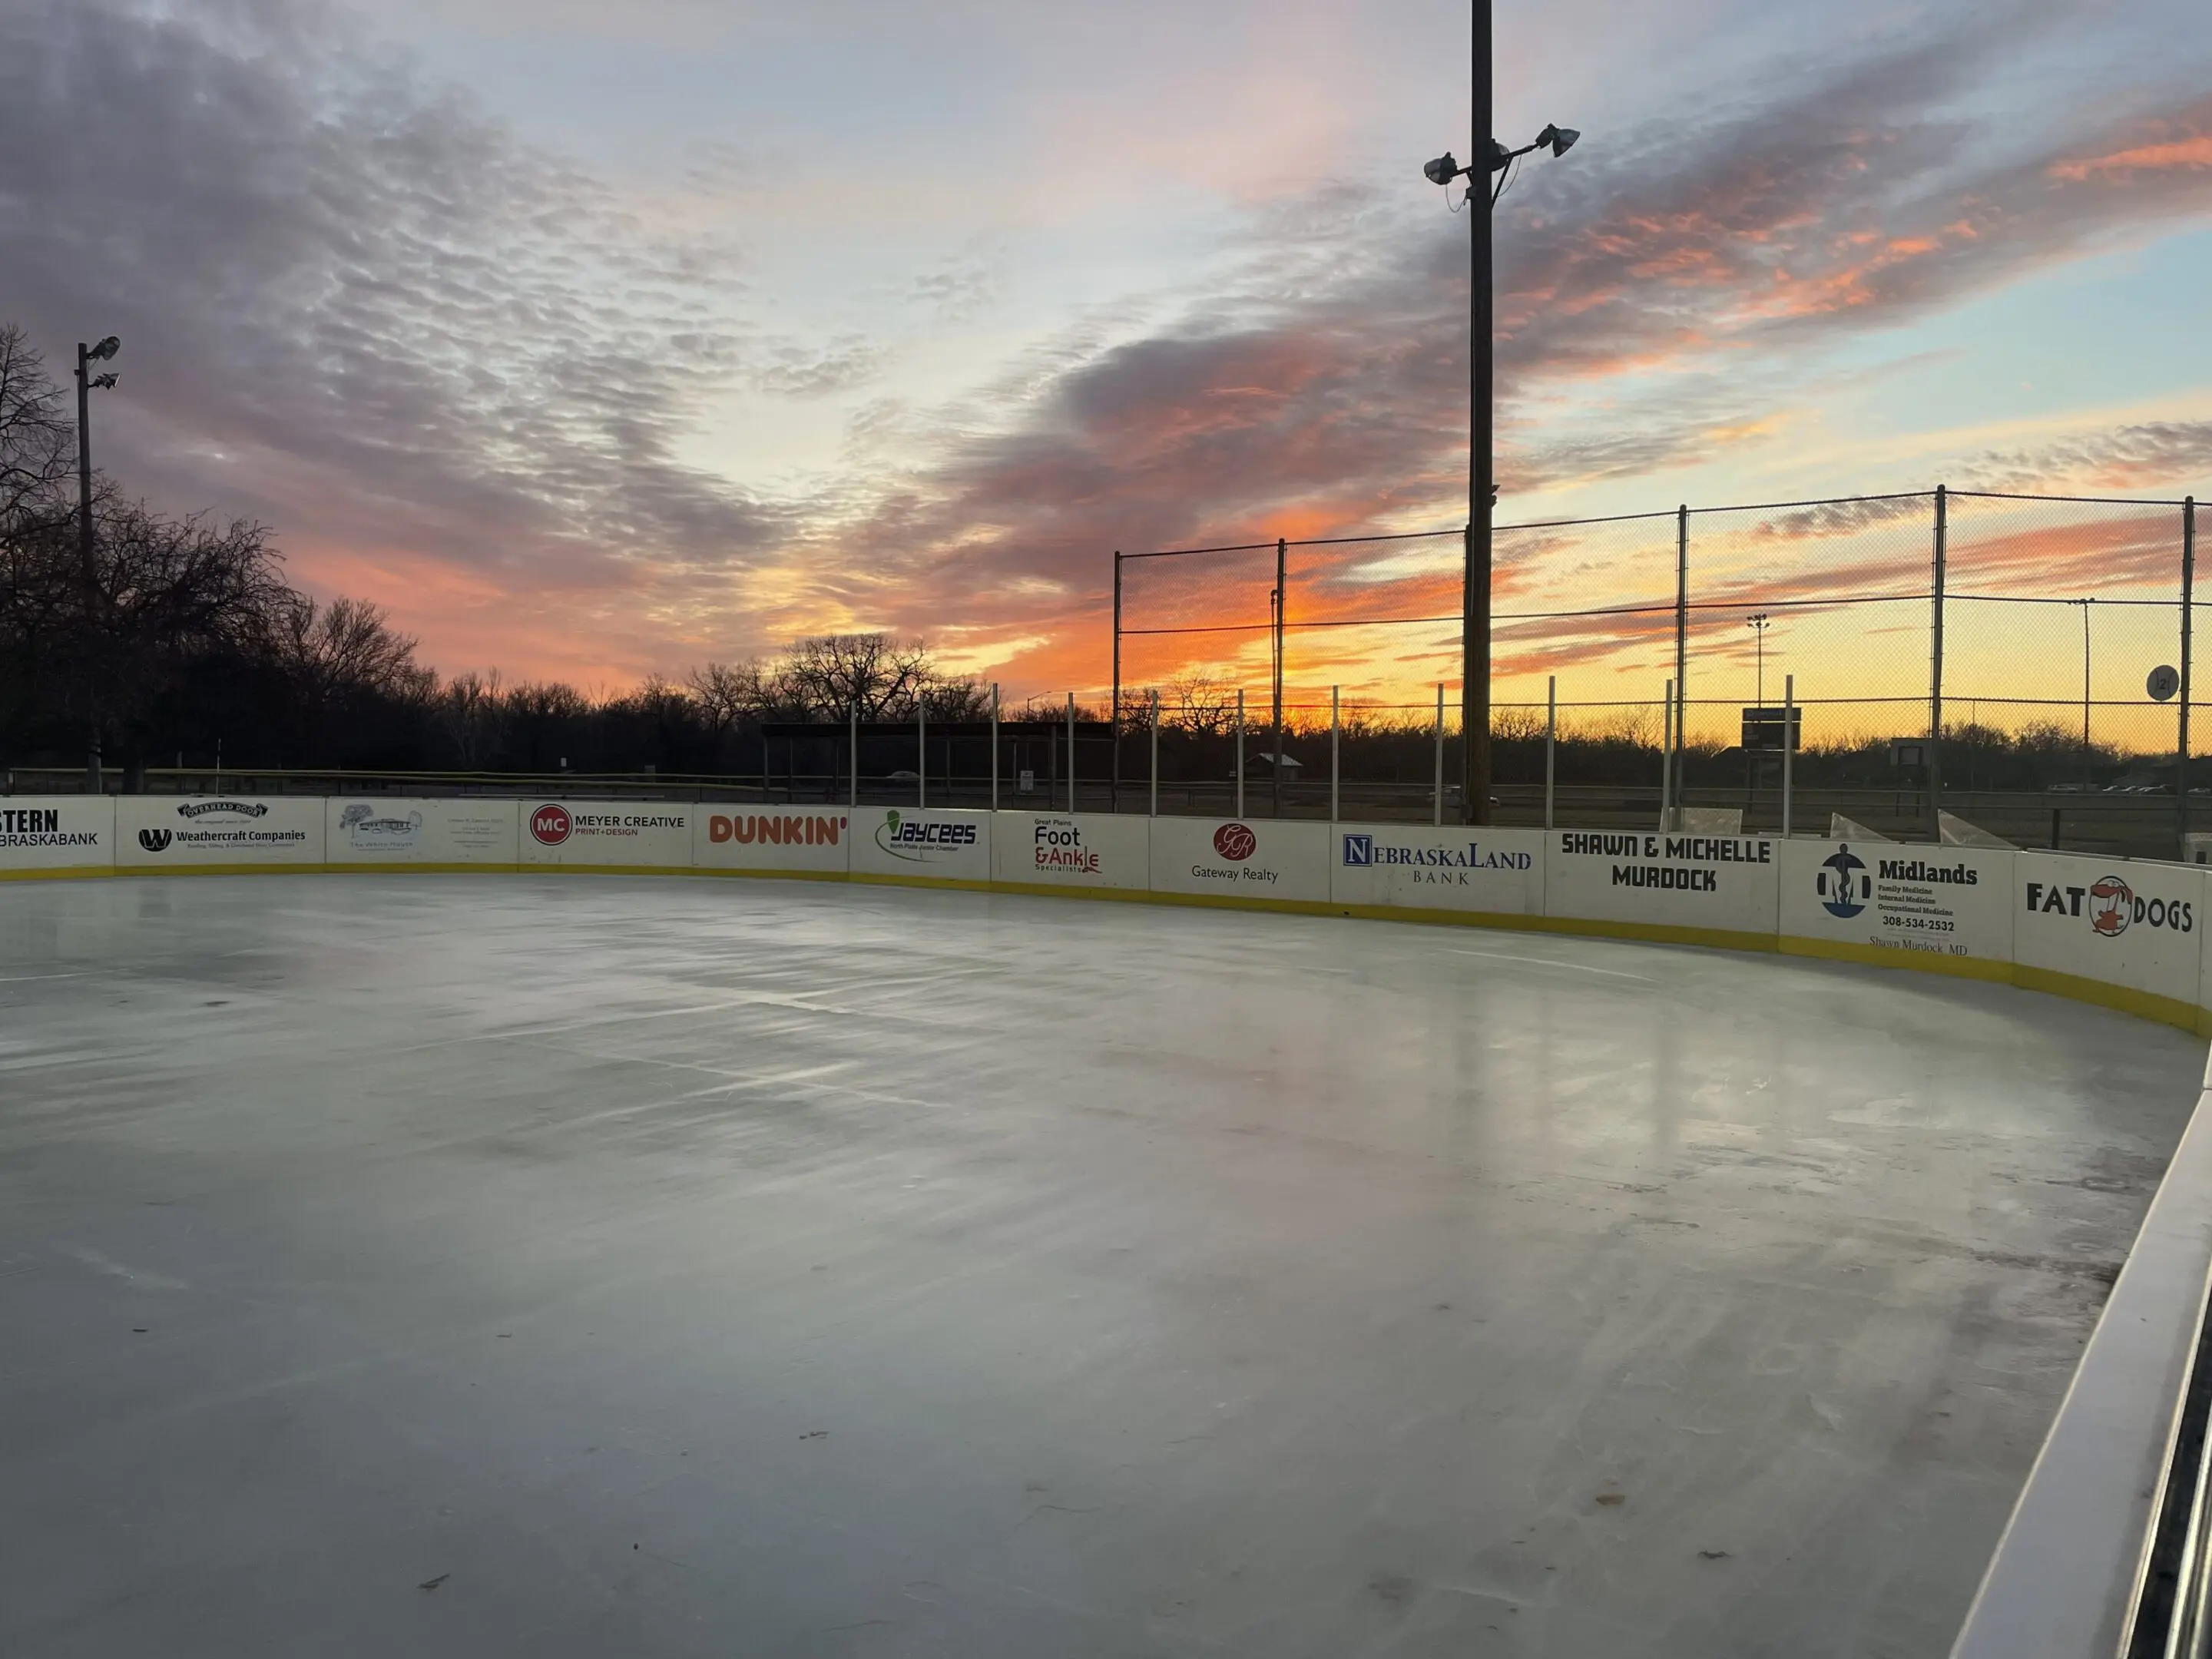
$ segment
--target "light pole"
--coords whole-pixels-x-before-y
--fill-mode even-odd
[[[1758,726],[1763,732],[1767,725],[1767,713],[1764,701],[1763,660],[1764,633],[1771,623],[1769,613],[1752,613],[1747,619],[1746,625],[1754,632],[1756,648],[1756,678],[1755,706],[1758,709]],[[1756,784],[1759,763],[1753,750],[1747,744],[1746,752],[1747,805]],[[1790,741],[1786,714],[1782,742],[1786,753]]]
[[[2091,724],[2091,651],[2090,607],[2095,601],[2093,596],[2075,601],[2081,608],[2083,653],[2082,699],[2082,775],[2081,791],[2085,796],[2090,792],[2092,772]]]
[[[1470,370],[1471,446],[1468,519],[1464,554],[1462,660],[1462,742],[1465,753],[1464,821],[1472,823],[1488,823],[1491,775],[1490,670],[1492,520],[1497,490],[1493,475],[1492,229],[1490,214],[1510,176],[1491,186],[1490,175],[1505,174],[1514,161],[1543,147],[1561,156],[1581,136],[1575,131],[1548,125],[1533,143],[1510,150],[1491,136],[1492,126],[1492,33],[1490,0],[1479,0],[1475,7],[1473,62],[1474,118],[1478,162],[1462,167],[1449,152],[1424,166],[1425,177],[1443,188],[1464,177],[1469,179],[1465,199],[1470,214]]]
[[[111,335],[92,346],[79,343],[76,364],[78,465],[80,484],[80,556],[86,608],[85,626],[88,633],[96,626],[98,582],[92,509],[88,421],[90,390],[113,388],[119,379],[112,371],[93,375],[90,365],[112,359],[119,349],[119,338]],[[92,714],[88,769],[88,791],[98,793],[105,788],[101,775],[101,737],[96,708]],[[96,702],[96,690],[88,688],[88,697]]]

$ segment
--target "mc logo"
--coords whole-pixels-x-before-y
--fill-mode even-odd
[[[556,804],[548,804],[537,808],[530,818],[530,831],[534,840],[545,846],[558,846],[568,839],[572,830],[571,816],[567,809]]]

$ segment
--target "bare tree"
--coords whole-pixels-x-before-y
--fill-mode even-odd
[[[495,667],[484,674],[471,670],[454,677],[436,694],[435,703],[437,721],[465,770],[484,770],[497,756],[503,724],[504,709],[501,672]]]
[[[726,736],[745,720],[760,718],[771,709],[774,699],[767,674],[757,660],[731,665],[712,662],[690,671],[685,681],[691,702],[702,720],[717,750]]]
[[[1171,678],[1162,690],[1162,722],[1195,736],[1217,736],[1226,732],[1233,727],[1237,702],[1235,689],[1194,669]]]
[[[390,628],[380,608],[368,601],[341,597],[324,605],[296,593],[273,607],[270,645],[276,659],[300,696],[315,708],[325,707],[341,693],[368,691],[404,700],[427,696],[432,689],[432,677],[413,659],[418,641]]]
[[[775,701],[787,703],[804,718],[842,722],[854,718],[865,722],[909,720],[921,708],[939,720],[972,719],[988,709],[988,695],[969,678],[948,675],[937,669],[927,647],[919,641],[901,645],[884,633],[818,636],[797,641],[766,673]]]
[[[65,417],[62,391],[46,375],[41,356],[29,347],[22,330],[13,325],[0,325],[0,539],[12,544],[17,538],[66,516],[72,504],[66,488],[72,468],[74,425]]]

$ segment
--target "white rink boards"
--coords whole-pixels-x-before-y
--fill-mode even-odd
[[[2212,964],[2205,939],[2212,866],[1923,844],[1630,830],[1576,830],[825,805],[521,799],[228,795],[0,798],[0,877],[387,866],[741,872],[1127,894],[1376,915],[1434,915],[1843,958],[2003,979],[2212,1031]]]
[[[115,847],[116,811],[112,797],[70,796],[0,798],[0,877],[16,872],[79,871],[89,873],[113,868],[117,861]]]

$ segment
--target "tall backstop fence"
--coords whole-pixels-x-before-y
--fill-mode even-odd
[[[1786,754],[1811,810],[1822,791],[1842,791],[1897,834],[1938,833],[1942,812],[1972,805],[2014,838],[2057,843],[2091,823],[2135,817],[2169,857],[2190,825],[2191,757],[2195,499],[2144,501],[1937,489],[1923,492],[1501,526],[1495,530],[1492,660],[1494,773],[1501,822],[1526,817],[1543,766],[1558,796],[1586,807],[1656,789],[1659,811],[1729,807],[1757,818],[1778,810]],[[1333,726],[1364,734],[1456,725],[1464,532],[1453,531],[1115,554],[1111,705],[1126,727],[1163,719],[1172,729],[1213,730],[1242,692],[1248,726],[1295,771],[1314,775],[1298,750]],[[1462,781],[1455,731],[1447,792]]]

